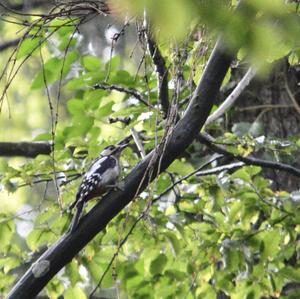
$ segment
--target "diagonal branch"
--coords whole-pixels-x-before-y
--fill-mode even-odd
[[[199,141],[207,146],[216,152],[223,155],[240,161],[247,165],[253,165],[260,166],[264,168],[268,168],[272,169],[285,171],[290,173],[294,175],[295,176],[300,177],[300,169],[284,163],[270,161],[252,157],[245,157],[238,155],[236,155],[226,150],[225,146],[218,145],[213,142],[215,141],[213,138],[206,134],[199,134],[198,139]]]
[[[244,166],[246,164],[242,162],[235,162],[237,163],[233,163],[220,166],[215,167],[211,169],[200,171],[199,170],[196,174],[196,176],[203,176],[214,175],[220,173],[224,171],[232,171],[240,168]]]
[[[161,105],[164,116],[164,118],[166,118],[168,114],[169,108],[169,102],[168,79],[168,69],[167,69],[165,64],[165,60],[155,42],[151,36],[149,30],[145,30],[145,36],[147,44],[148,49],[150,53],[157,74],[158,86],[158,100]]]
[[[154,108],[153,106],[144,99],[142,94],[137,90],[132,88],[128,88],[121,86],[110,84],[100,84],[100,83],[96,85],[95,84],[94,89],[98,89],[105,90],[113,91],[113,90],[125,93],[133,97],[142,103],[150,108]]]
[[[249,84],[256,74],[257,70],[251,67],[250,67],[242,79],[231,93],[220,106],[212,115],[210,115],[206,121],[205,125],[207,125],[213,122],[220,117],[227,111],[230,109],[230,108]]]
[[[128,204],[139,194],[186,149],[197,136],[199,131],[205,123],[221,85],[223,80],[236,53],[229,54],[226,50],[225,43],[220,39],[217,43],[212,53],[202,77],[193,95],[190,103],[183,117],[176,125],[173,132],[166,145],[161,159],[156,159],[150,174],[148,166],[156,152],[156,149],[150,153],[136,166],[124,180],[124,190],[115,191],[108,194],[101,199],[95,206],[82,220],[74,233],[67,233],[61,237],[61,239],[44,253],[38,260],[24,275],[16,284],[7,296],[7,299],[25,299],[34,298],[46,285],[58,271],[59,271],[85,246]]]

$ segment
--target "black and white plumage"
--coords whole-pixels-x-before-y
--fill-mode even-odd
[[[112,145],[107,147],[102,151],[100,155],[91,165],[85,174],[81,184],[80,185],[75,201],[71,204],[70,209],[77,208],[77,210],[73,218],[71,226],[71,232],[75,231],[82,213],[83,208],[85,203],[89,200],[93,198],[97,197],[107,192],[109,188],[114,187],[116,184],[121,172],[121,169],[119,161],[120,155],[122,151],[128,144],[124,144],[122,145],[114,146]]]

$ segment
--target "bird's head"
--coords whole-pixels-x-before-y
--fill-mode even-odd
[[[124,144],[116,145],[110,145],[105,148],[101,153],[101,156],[107,156],[111,155],[115,156],[119,156],[124,149],[128,146],[128,143]]]

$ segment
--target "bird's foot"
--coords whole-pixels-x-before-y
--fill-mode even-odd
[[[124,181],[120,181],[113,185],[109,185],[106,187],[114,189],[115,190],[124,191],[125,187],[125,185]]]

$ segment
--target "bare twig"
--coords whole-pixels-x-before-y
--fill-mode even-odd
[[[294,108],[294,105],[290,104],[265,104],[261,105],[258,105],[250,106],[242,108],[238,108],[237,110],[242,112],[245,111],[260,110],[269,109],[267,110],[274,109],[279,109]]]
[[[89,299],[92,299],[94,294],[101,285],[103,280],[108,272],[113,263],[115,259],[118,255],[120,250],[124,244],[125,244],[129,237],[132,233],[136,226],[139,222],[145,215],[143,212],[136,220],[133,224],[130,229],[126,235],[118,245],[118,247],[116,251],[110,261],[102,275],[99,281],[89,296]]]
[[[211,115],[210,115],[206,121],[205,125],[207,125],[211,123],[217,119],[225,113],[234,103],[240,95],[245,89],[249,84],[255,75],[256,74],[256,70],[252,68],[249,68],[249,69],[242,79],[231,93],[217,110]]]
[[[144,32],[144,33],[147,44],[148,49],[155,67],[155,70],[157,74],[158,88],[158,100],[161,105],[164,116],[164,118],[166,118],[168,114],[170,104],[169,103],[168,77],[168,69],[166,68],[165,61],[158,47],[155,42],[151,36],[150,29],[145,27]]]
[[[163,196],[173,189],[174,189],[175,186],[186,180],[196,174],[198,175],[199,172],[204,168],[213,162],[218,160],[224,156],[222,155],[216,155],[212,157],[207,161],[200,165],[197,169],[190,173],[180,179],[175,181],[172,185],[167,188],[157,197],[152,201],[155,202],[157,201]],[[206,170],[203,172],[208,171],[208,172],[211,170]],[[212,173],[207,173],[210,174]]]
[[[105,90],[113,91],[113,90],[125,93],[133,97],[142,103],[150,108],[154,108],[154,106],[149,103],[145,100],[144,99],[142,94],[138,91],[136,89],[123,87],[121,86],[109,84],[98,84],[94,86],[94,89],[98,89]]]
[[[195,174],[200,177],[201,176],[213,175],[224,171],[233,170],[238,169],[246,165],[245,164],[244,162],[235,162],[237,163],[233,163],[225,165],[215,167],[211,169],[200,171],[199,171]]]
[[[142,158],[145,158],[146,154],[143,146],[138,135],[138,134],[134,128],[130,128],[132,129],[130,130],[133,138],[139,151]]]
[[[298,113],[300,116],[300,107],[291,90],[290,90],[286,77],[285,79],[285,88],[288,95],[291,101],[292,102],[295,109]]]
[[[220,145],[215,144],[213,138],[207,134],[199,134],[198,139],[200,142],[206,145],[214,151],[216,152],[235,159],[245,163],[247,165],[253,165],[260,166],[264,168],[268,168],[272,169],[285,171],[290,173],[298,177],[300,177],[300,169],[297,168],[284,163],[269,161],[257,158],[251,157],[245,157],[231,153],[231,152],[227,151],[225,147]]]

